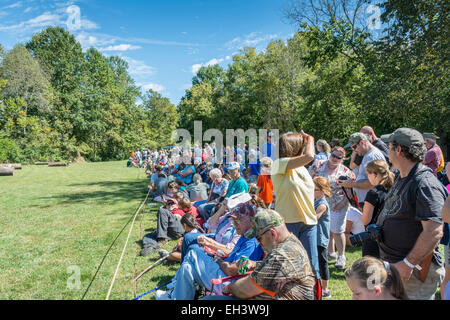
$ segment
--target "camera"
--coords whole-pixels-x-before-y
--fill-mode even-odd
[[[375,224],[370,224],[372,225],[367,226],[367,231],[351,236],[350,239],[351,245],[355,247],[362,246],[363,242],[368,239],[375,240],[377,241],[381,240],[381,236],[382,228],[379,226]]]

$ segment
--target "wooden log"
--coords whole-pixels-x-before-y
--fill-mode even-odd
[[[33,164],[38,165],[47,165],[50,163],[48,162],[36,162]]]
[[[14,169],[15,171],[14,167],[0,167],[0,176],[13,176],[14,174]]]
[[[0,164],[0,167],[12,167],[16,170],[20,170],[22,169],[22,165],[19,163],[14,163],[12,164]]]
[[[52,167],[68,166],[69,166],[69,163],[63,162],[51,162],[47,164],[49,165],[47,166]]]

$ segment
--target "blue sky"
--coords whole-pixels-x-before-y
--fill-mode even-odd
[[[36,33],[48,26],[62,26],[68,29],[82,45],[85,52],[90,46],[98,49],[105,55],[118,55],[129,63],[129,71],[136,83],[144,89],[153,88],[170,99],[172,103],[178,104],[186,89],[190,87],[193,75],[201,66],[216,63],[224,67],[232,62],[232,56],[245,46],[252,46],[262,51],[272,39],[289,39],[296,30],[295,26],[283,22],[281,10],[286,0],[211,0],[207,1],[175,0],[158,1],[150,0],[130,0],[126,1],[104,0],[59,1],[39,0],[0,0],[0,42],[6,50],[10,50],[18,43],[25,43]]]

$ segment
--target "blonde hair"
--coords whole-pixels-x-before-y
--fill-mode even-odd
[[[389,189],[391,188],[394,183],[394,179],[395,177],[394,173],[391,172],[387,163],[383,160],[375,160],[368,162],[365,167],[367,173],[374,173],[383,177],[380,183],[384,188]]]
[[[260,161],[262,165],[263,166],[268,168],[272,168],[271,167],[273,163],[273,160],[269,157],[263,157]]]
[[[375,272],[379,275],[379,284],[386,288],[390,291],[391,295],[400,300],[408,300],[408,299],[402,280],[396,268],[390,265],[387,269],[382,260],[369,256],[365,256],[355,261],[345,272],[346,279],[352,278],[358,280],[360,287],[369,289],[368,285]]]
[[[328,198],[330,198],[332,194],[332,190],[329,183],[328,179],[323,177],[315,177],[313,180],[316,187],[322,191]]]
[[[331,152],[331,148],[329,144],[328,144],[326,140],[321,139],[317,141],[317,145],[321,147],[323,152],[326,152],[324,153],[329,154]]]

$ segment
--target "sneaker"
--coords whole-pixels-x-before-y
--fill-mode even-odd
[[[335,252],[331,253],[328,252],[328,262],[335,261],[337,257],[337,254]]]
[[[172,290],[165,291],[163,290],[157,290],[155,294],[155,300],[171,300],[171,294]]]
[[[161,258],[165,257],[169,255],[169,252],[163,249],[159,249],[161,250],[158,250],[158,253],[160,257]]]
[[[344,270],[346,262],[346,258],[345,255],[340,255],[342,256],[338,256],[335,264],[335,268],[339,270]]]
[[[322,297],[325,298],[329,298],[331,297],[331,293],[328,289],[328,291],[322,291]]]
[[[165,238],[159,238],[157,241],[158,246],[161,247],[162,247],[168,243],[168,240]]]

